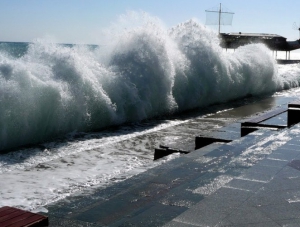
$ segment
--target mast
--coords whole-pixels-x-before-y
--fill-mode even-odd
[[[206,25],[218,25],[218,31],[219,35],[221,31],[221,25],[231,25],[232,23],[232,18],[234,14],[233,12],[230,12],[226,10],[222,9],[222,5],[220,2],[219,7],[219,8],[217,7],[209,10],[205,10],[206,14]]]
[[[220,2],[219,15],[219,24],[218,33],[220,34],[221,20],[221,4]]]
[[[298,25],[297,26],[296,22],[295,21],[293,25],[293,29],[294,29],[299,31],[299,39],[300,41],[300,24]]]

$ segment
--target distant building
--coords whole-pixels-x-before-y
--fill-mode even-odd
[[[276,59],[277,57],[277,51],[285,51],[286,53],[286,59],[290,59],[290,51],[298,49],[300,49],[300,38],[299,40],[291,41],[287,41],[287,38],[284,37],[276,34],[254,33],[244,33],[238,32],[240,33],[220,33],[219,35],[221,39],[221,44],[220,42],[221,47],[228,49],[235,49],[241,46],[254,43],[262,43],[266,45],[269,49],[275,51],[276,53]]]
[[[291,50],[300,48],[300,44],[298,40],[298,46],[294,47],[289,44],[291,42],[287,42],[285,37],[276,34],[254,33],[244,33],[238,32],[240,33],[220,33],[221,41],[221,46],[224,48],[235,49],[241,46],[253,43],[261,43],[265,44],[268,48],[272,50],[283,51],[291,51]]]

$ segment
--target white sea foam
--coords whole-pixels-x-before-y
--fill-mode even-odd
[[[108,126],[150,118],[157,116],[209,105],[218,102],[224,102],[249,95],[255,95],[272,92],[298,86],[299,68],[295,68],[286,73],[284,68],[278,69],[269,50],[263,45],[250,45],[239,48],[233,53],[226,53],[220,47],[217,35],[200,24],[192,20],[178,25],[169,30],[164,28],[159,22],[146,14],[142,14],[142,25],[130,29],[118,30],[118,36],[114,28],[112,33],[111,42],[92,50],[83,46],[65,46],[38,40],[29,45],[27,52],[21,57],[9,57],[6,52],[0,53],[0,105],[2,110],[0,114],[1,129],[0,134],[0,149],[6,149],[21,145],[41,142],[75,130],[80,131],[97,130]],[[139,21],[138,15],[134,14],[134,20]],[[122,23],[127,19],[124,15]]]
[[[42,145],[46,148],[30,148],[0,155],[0,206],[15,206],[30,210],[42,209],[41,207],[56,200],[63,198],[75,192],[87,189],[92,186],[96,185],[102,187],[120,180],[124,179],[176,157],[176,154],[156,162],[153,162],[153,149],[159,145],[154,139],[141,139],[140,137],[145,136],[168,127],[183,123],[185,121],[174,121],[166,123],[162,123],[156,126],[151,127],[143,125],[132,127],[127,127],[121,128],[115,131],[109,131],[100,133],[88,134],[79,140],[69,140],[65,142],[53,142]],[[144,141],[146,143],[154,143],[151,149],[147,148],[145,143],[140,148],[137,144]]]
[[[144,12],[140,18],[138,14],[122,17],[122,29],[127,18],[136,21],[141,21],[140,26],[119,30],[117,36],[114,28],[111,34],[111,41],[95,49],[82,46],[64,46],[38,40],[34,43],[30,44],[26,53],[21,57],[9,57],[6,52],[0,53],[0,96],[1,104],[0,120],[1,124],[0,141],[0,149],[5,149],[26,144],[42,142],[75,130],[80,131],[98,130],[104,127],[151,118],[160,115],[169,114],[220,102],[224,102],[250,95],[258,95],[298,86],[299,82],[299,66],[282,67],[278,68],[269,50],[263,44],[253,44],[239,48],[233,53],[225,52],[219,45],[219,40],[216,34],[199,23],[193,20],[178,25],[169,30],[164,28],[157,18],[152,18]]]

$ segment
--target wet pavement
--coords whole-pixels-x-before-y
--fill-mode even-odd
[[[178,141],[166,141],[163,146],[178,147],[193,149],[195,139],[188,139],[193,135],[212,137],[230,137],[232,142],[222,143],[213,143],[167,162],[128,179],[104,188],[96,188],[91,192],[74,195],[47,206],[50,226],[185,226],[300,226],[300,125],[296,125],[282,129],[270,128],[261,128],[243,137],[240,137],[241,123],[258,115],[262,115],[264,111],[280,107],[287,107],[288,102],[293,101],[293,97],[273,97],[262,101],[239,107],[202,118],[196,118],[187,124],[164,130],[173,132]],[[282,113],[266,120],[265,124],[279,125],[283,126],[287,124],[287,113]],[[202,125],[211,125],[205,130],[200,130]],[[177,136],[175,130],[179,130]]]

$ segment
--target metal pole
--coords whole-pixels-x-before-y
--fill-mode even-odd
[[[221,17],[221,3],[220,3],[219,16],[219,33],[220,35],[220,31]]]

